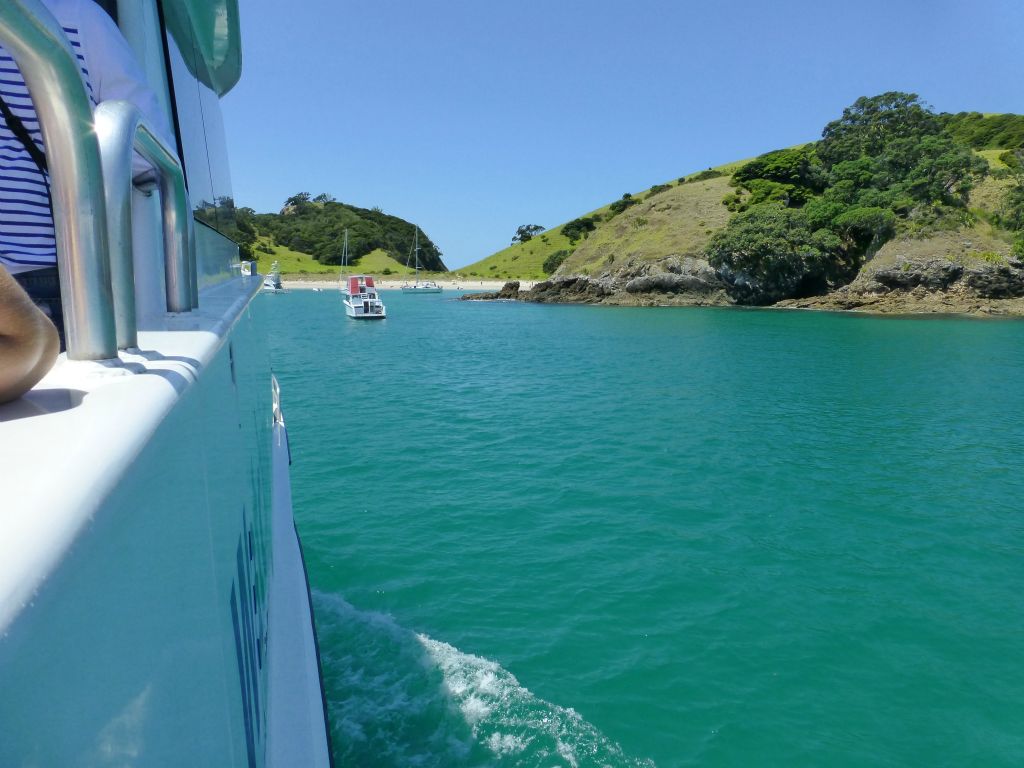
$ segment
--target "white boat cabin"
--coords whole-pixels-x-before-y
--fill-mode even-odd
[[[351,275],[343,283],[342,289],[347,316],[358,319],[382,319],[386,317],[386,310],[385,306],[378,296],[373,277],[366,275]]]

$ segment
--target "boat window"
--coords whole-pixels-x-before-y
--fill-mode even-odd
[[[214,92],[195,78],[186,63],[186,56],[194,60],[201,55],[194,45],[184,49],[179,47],[174,37],[168,33],[167,38],[174,94],[187,184],[195,218],[234,240],[238,241],[238,232],[235,205],[231,186],[226,143],[219,100]]]

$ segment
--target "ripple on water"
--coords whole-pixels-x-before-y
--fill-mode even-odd
[[[294,496],[313,586],[333,724],[343,765],[633,765],[635,755],[664,766],[822,764],[837,766],[931,764],[1018,765],[1024,753],[1024,668],[1017,661],[1024,620],[1018,593],[1023,582],[1024,356],[1019,323],[890,321],[819,314],[700,310],[641,311],[453,302],[425,297],[389,296],[389,319],[370,328],[345,320],[333,295],[293,293],[265,304],[274,316],[273,361],[282,385],[292,444]]]

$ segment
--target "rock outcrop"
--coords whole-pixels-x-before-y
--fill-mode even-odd
[[[632,258],[620,268],[597,276],[577,275],[557,276],[536,285],[532,290],[521,292],[518,297],[523,300],[544,303],[579,303],[630,306],[689,306],[728,305],[733,303],[724,284],[705,260],[688,256],[672,256],[653,262]]]
[[[860,272],[851,283],[825,295],[780,301],[777,307],[862,311],[884,313],[955,313],[1024,315],[1024,261],[1011,255],[1007,244],[975,232],[968,241],[963,233],[889,242]],[[467,295],[464,299],[517,300],[545,303],[577,303],[626,306],[730,306],[743,295],[703,259],[690,256],[671,256],[655,261],[631,259],[616,270],[597,275],[561,275],[537,284],[531,290],[521,290],[518,281],[508,282],[499,292]]]
[[[523,300],[540,303],[579,303],[592,304],[601,303],[616,292],[615,282],[608,276],[594,278],[587,276],[570,276],[568,277],[558,277],[536,284],[531,290],[520,295]]]
[[[516,300],[520,298],[520,281],[508,281],[498,292],[467,293],[461,296],[460,300]]]
[[[778,306],[824,309],[857,310],[884,313],[961,313],[984,314],[1024,314],[1024,261],[992,253],[983,258],[953,258],[945,256],[924,258],[897,257],[892,263],[878,266],[867,265],[852,283],[824,296],[780,302]]]

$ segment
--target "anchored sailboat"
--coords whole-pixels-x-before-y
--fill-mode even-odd
[[[441,293],[442,289],[436,282],[428,280],[426,281],[419,281],[418,274],[420,267],[419,261],[418,226],[415,229],[413,252],[411,255],[415,258],[415,278],[412,284],[406,283],[401,286],[402,292],[418,294],[425,293]]]

